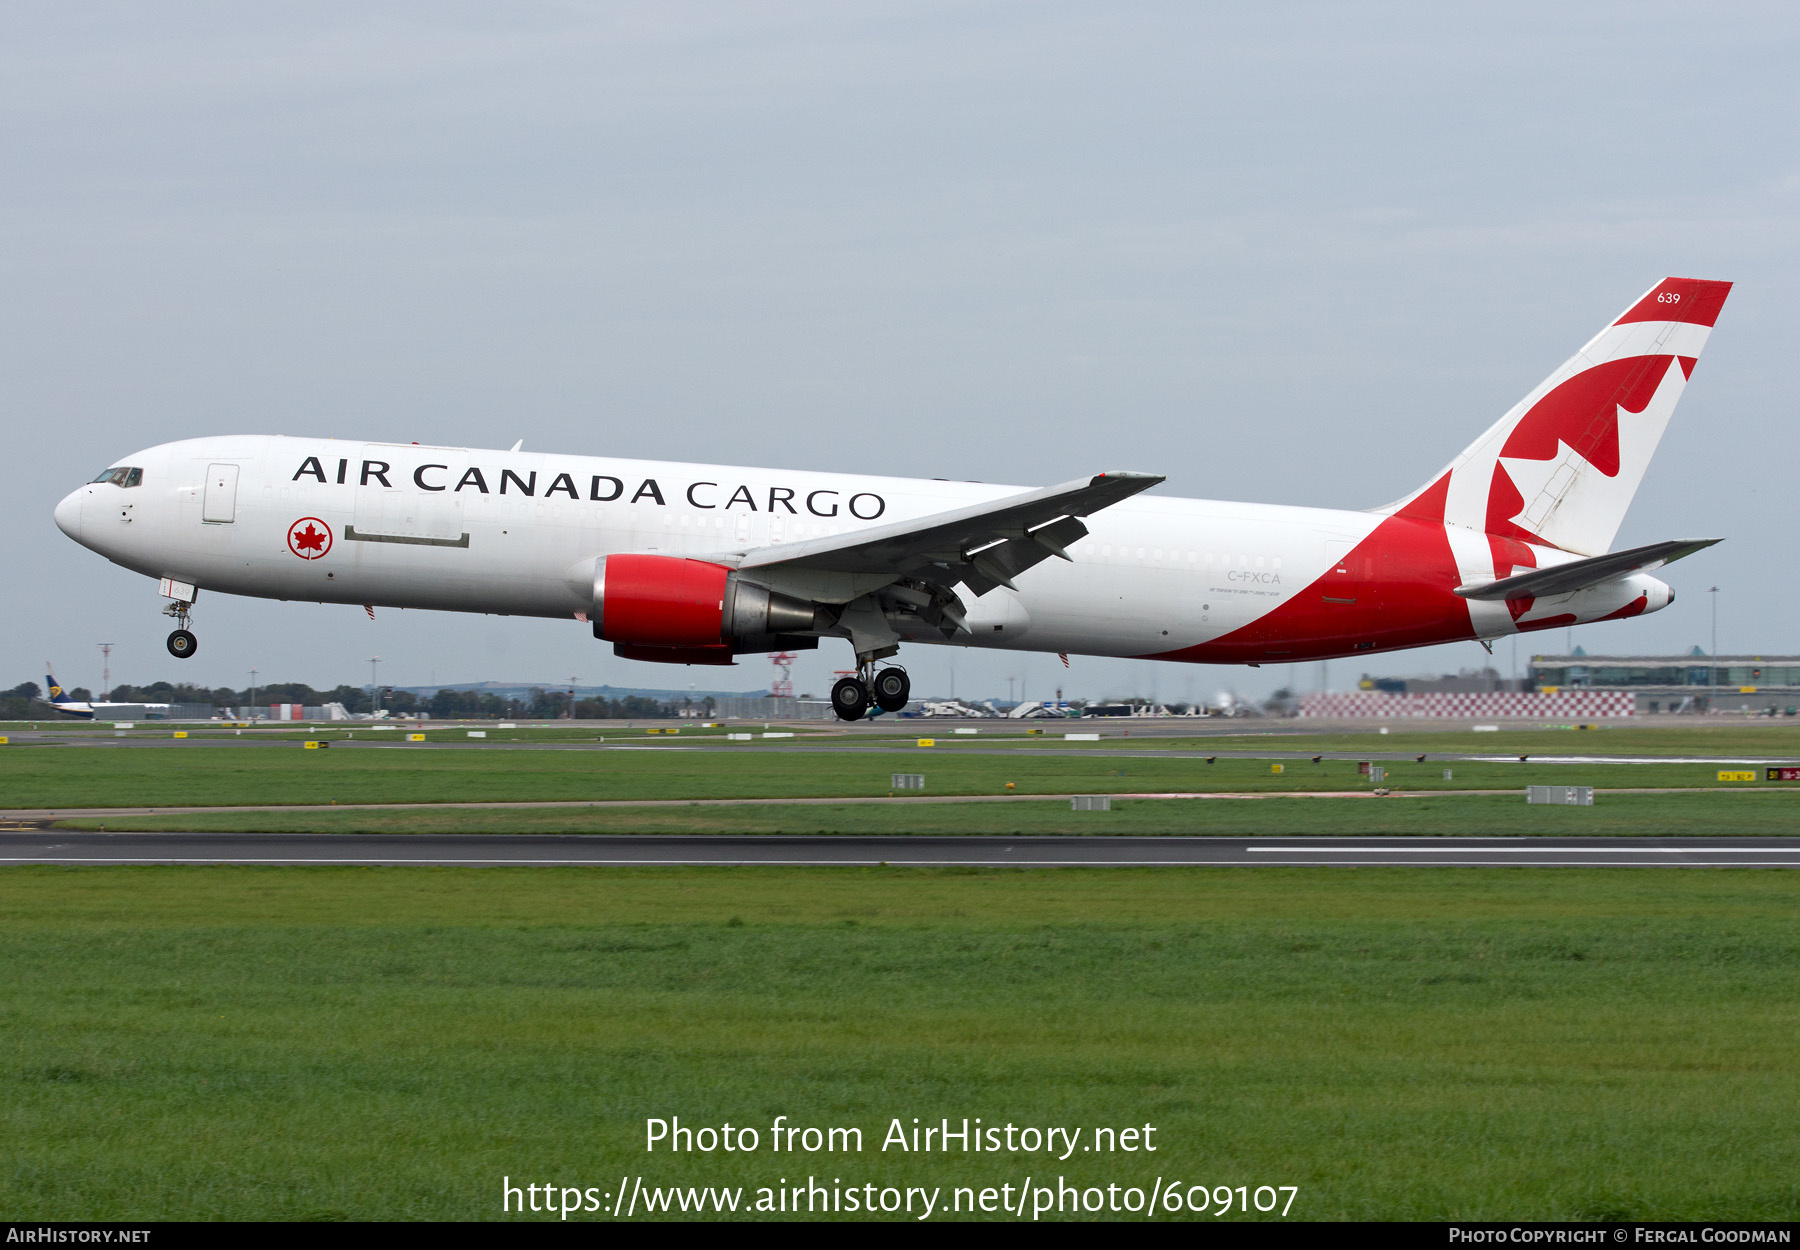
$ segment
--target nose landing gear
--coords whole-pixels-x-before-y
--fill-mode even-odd
[[[177,659],[191,658],[197,650],[197,640],[194,634],[189,630],[191,603],[178,600],[164,608],[164,613],[175,619],[178,627],[169,635],[166,644],[169,653]]]
[[[872,705],[888,712],[897,712],[904,708],[910,699],[910,680],[905,670],[895,667],[885,669],[870,677],[873,665],[862,665],[857,675],[844,677],[833,685],[831,697],[832,707],[839,719],[849,722],[863,719]]]

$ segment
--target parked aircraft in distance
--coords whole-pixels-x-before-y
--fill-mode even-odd
[[[59,502],[54,518],[66,534],[117,563],[157,579],[177,626],[167,646],[179,658],[195,653],[189,618],[200,589],[267,598],[565,618],[586,623],[622,657],[688,664],[730,664],[740,654],[816,647],[822,637],[848,640],[858,667],[832,689],[834,708],[844,720],[906,705],[911,685],[903,667],[877,665],[910,643],[1244,665],[1348,656],[1506,635],[1657,612],[1674,592],[1650,572],[1719,540],[1674,540],[1614,553],[1608,550],[1732,285],[1726,282],[1667,278],[1653,287],[1416,492],[1383,507],[1352,511],[1146,496],[1162,475],[1111,471],[1044,488],[567,455],[272,436],[219,436],[163,444],[129,456]]]
[[[166,713],[171,709],[168,703],[122,703],[99,701],[78,701],[71,698],[50,672],[46,673],[47,692],[46,700],[54,710],[60,714],[81,719],[94,719],[97,712],[128,708],[135,711],[141,709],[146,713]],[[51,666],[47,662],[47,671]]]

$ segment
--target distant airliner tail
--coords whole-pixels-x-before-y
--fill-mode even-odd
[[[95,715],[92,705],[72,699],[51,673],[46,672],[46,699],[58,713],[80,719],[93,719]],[[50,666],[47,661],[47,671]]]
[[[1536,543],[1591,557],[1608,551],[1732,285],[1728,282],[1666,277],[1529,394],[1420,491],[1383,511],[1445,521],[1499,539]]]

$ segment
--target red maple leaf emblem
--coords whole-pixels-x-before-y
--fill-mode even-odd
[[[316,560],[327,554],[331,548],[333,539],[330,527],[316,518],[308,517],[296,521],[290,528],[287,536],[290,552],[304,560]]]

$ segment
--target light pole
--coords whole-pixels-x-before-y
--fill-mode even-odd
[[[255,710],[257,679],[259,670],[254,668],[248,672],[251,679],[249,694],[249,705],[246,710],[246,719],[253,719]]]
[[[371,683],[372,711],[380,711],[380,689],[377,677],[377,666],[381,661],[380,656],[370,658],[371,668]]]
[[[99,696],[100,701],[107,701],[110,696],[110,651],[116,644],[107,642],[97,644],[103,655],[102,689]]]
[[[1709,678],[1708,687],[1709,691],[1708,710],[1709,714],[1715,710],[1718,648],[1717,647],[1717,595],[1720,588],[1715,585],[1709,588],[1711,599],[1711,655],[1709,663]]]

